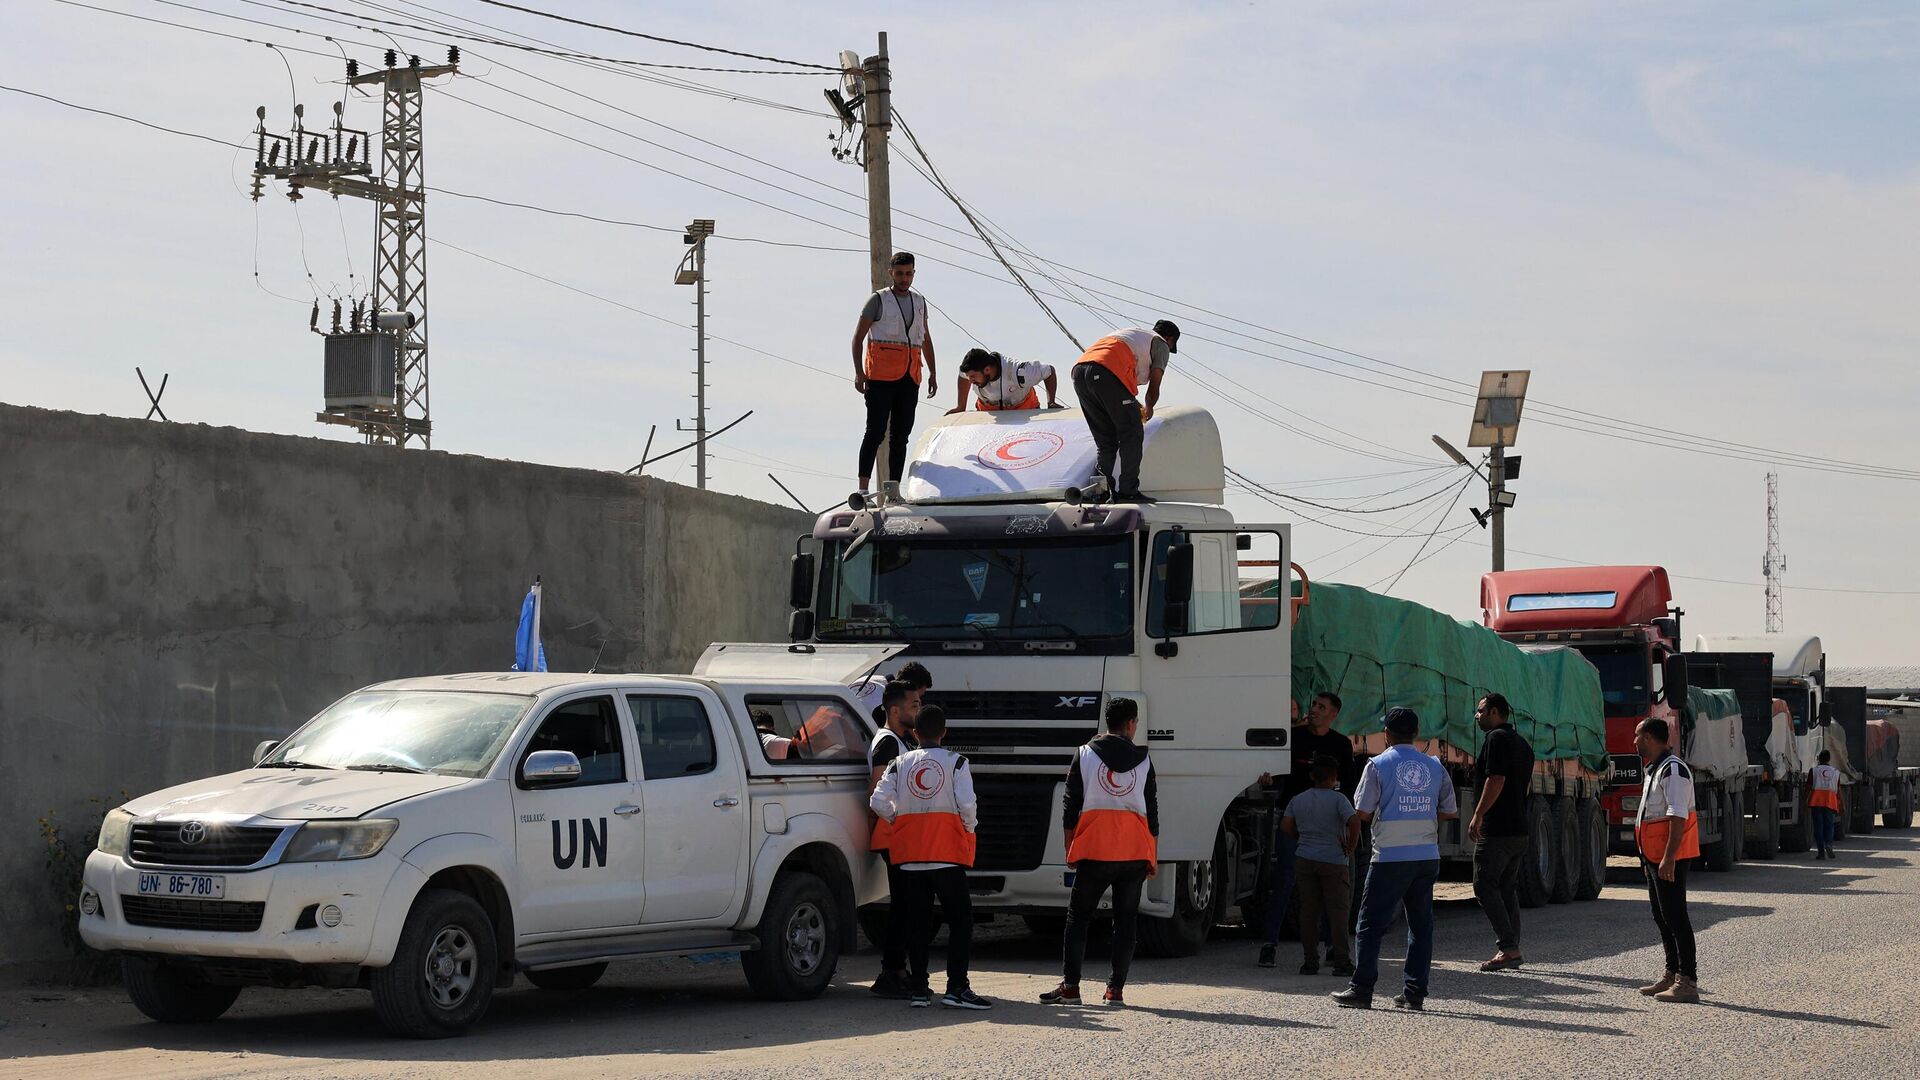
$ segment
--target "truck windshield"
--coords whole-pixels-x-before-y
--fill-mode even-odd
[[[1795,735],[1804,735],[1810,730],[1811,698],[1810,690],[1804,685],[1796,685],[1792,683],[1776,683],[1774,687],[1774,695],[1785,702],[1788,706],[1792,716],[1792,724]]]
[[[1056,539],[1026,541],[929,538],[874,538],[845,563],[839,558],[845,542],[828,543],[824,552],[818,637],[823,641],[888,640],[923,642],[970,641],[1016,643],[1063,640],[1100,651],[1128,647],[1134,605],[1133,536],[1121,535],[1063,541]]]
[[[387,766],[451,776],[478,777],[486,773],[534,699],[516,695],[411,691],[371,691],[353,694],[339,701],[302,727],[260,763],[265,768],[292,762],[327,768],[378,767]]]
[[[1598,671],[1603,692],[1604,714],[1608,717],[1645,717],[1651,705],[1649,660],[1645,647],[1637,645],[1617,645],[1613,646],[1590,646],[1581,649],[1582,655],[1594,665]]]

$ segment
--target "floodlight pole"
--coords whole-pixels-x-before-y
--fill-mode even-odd
[[[1504,490],[1505,476],[1505,447],[1497,442],[1491,449],[1489,465],[1489,502],[1491,521],[1490,526],[1492,558],[1492,571],[1497,572],[1505,571],[1505,527],[1504,520],[1505,508],[1500,497]]]

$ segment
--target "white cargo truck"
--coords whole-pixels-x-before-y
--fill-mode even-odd
[[[765,997],[792,999],[819,995],[855,939],[857,908],[885,894],[885,873],[868,851],[865,748],[873,728],[847,697],[846,683],[892,651],[859,646],[805,654],[707,656],[700,676],[487,673],[386,682],[349,694],[278,743],[261,744],[254,767],[140,796],[109,813],[85,869],[78,927],[90,946],[118,954],[133,1003],[156,1021],[214,1020],[250,985],[367,987],[388,1029],[417,1038],[459,1034],[483,1015],[496,988],[523,972],[536,987],[575,989],[593,984],[615,958],[739,952],[748,982]]]
[[[1076,748],[1095,734],[1107,701],[1135,698],[1158,778],[1162,872],[1148,883],[1142,909],[1142,948],[1170,956],[1193,953],[1230,906],[1255,894],[1271,797],[1251,788],[1262,773],[1285,774],[1289,761],[1290,624],[1286,589],[1242,592],[1242,577],[1287,581],[1291,547],[1288,525],[1238,523],[1224,507],[1222,443],[1212,417],[1203,409],[1173,405],[1146,424],[1142,501],[1110,503],[1081,497],[1093,469],[1093,445],[1077,409],[963,413],[946,417],[918,435],[911,461],[895,490],[822,514],[794,558],[792,640],[802,649],[854,643],[891,643],[928,667],[950,727],[945,743],[973,762],[979,804],[978,858],[969,876],[977,912],[1025,915],[1038,930],[1058,927],[1071,894],[1060,811],[1063,780]]]

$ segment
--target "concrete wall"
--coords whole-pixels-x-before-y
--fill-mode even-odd
[[[107,418],[0,405],[0,822],[0,977],[47,972],[61,961],[60,908],[34,820],[50,811],[71,832],[122,796],[247,765],[255,742],[282,735],[346,691],[394,676],[508,668],[519,605],[535,574],[544,577],[546,646],[554,670],[686,671],[710,640],[780,640],[785,630],[786,554],[811,521],[799,511],[617,474],[204,427]]]

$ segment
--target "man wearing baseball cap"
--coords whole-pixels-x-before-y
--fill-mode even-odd
[[[1403,909],[1408,923],[1408,946],[1404,969],[1404,991],[1393,1000],[1397,1007],[1419,1011],[1427,994],[1433,943],[1432,891],[1439,872],[1438,820],[1458,818],[1455,789],[1443,764],[1412,746],[1419,733],[1419,718],[1410,708],[1392,707],[1381,717],[1390,746],[1366,761],[1353,803],[1361,820],[1373,824],[1374,857],[1367,872],[1357,932],[1358,954],[1350,986],[1332,996],[1337,1006],[1371,1009],[1381,942],[1397,911]]]

